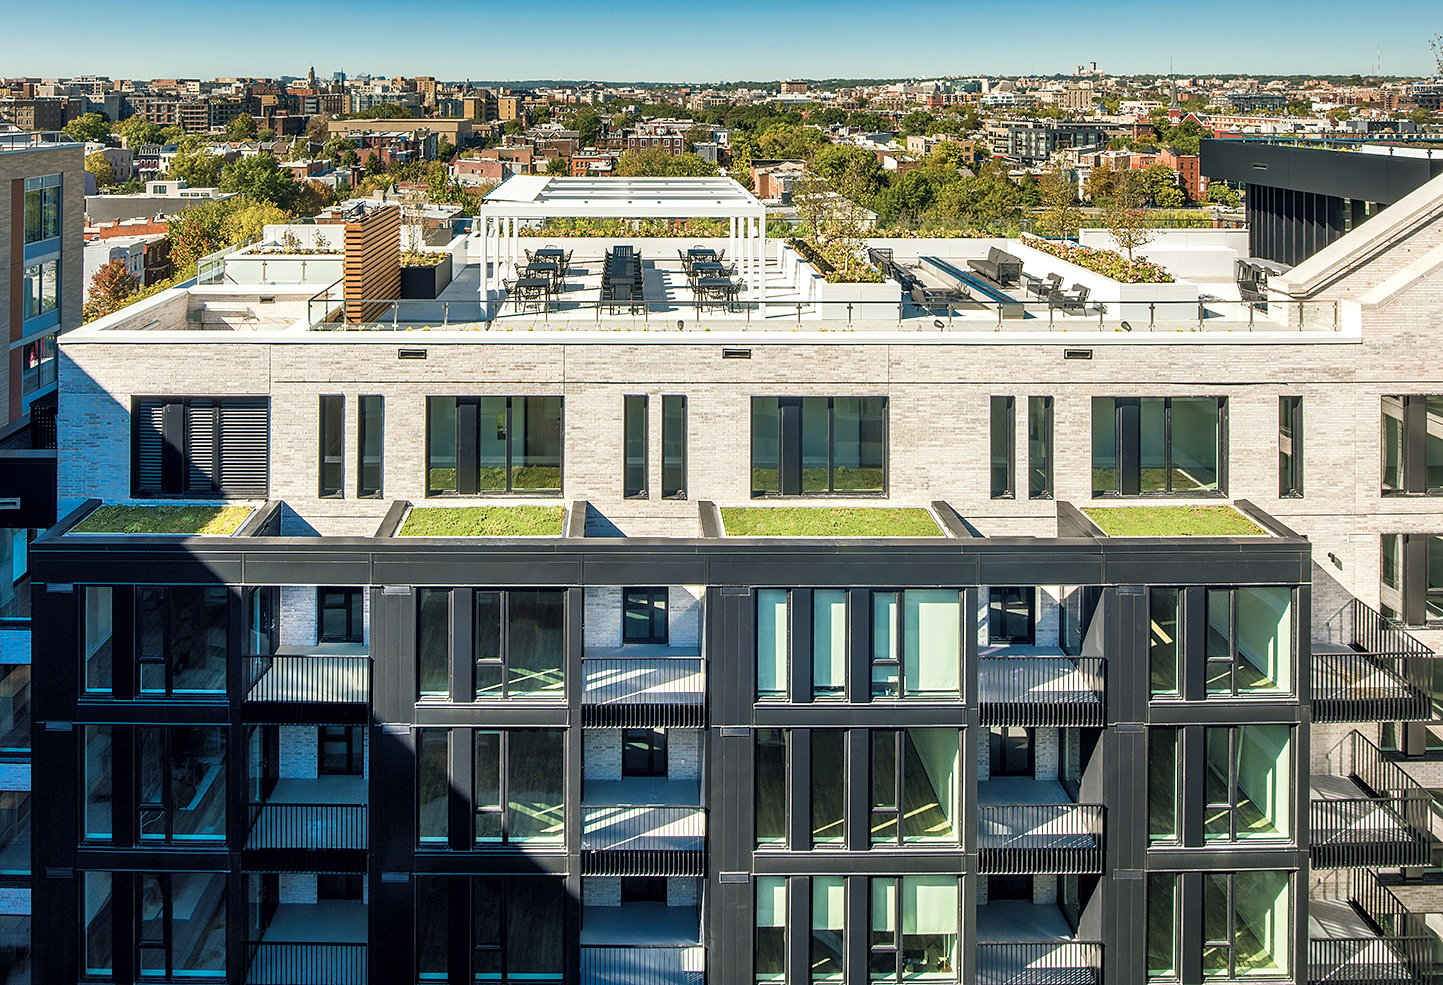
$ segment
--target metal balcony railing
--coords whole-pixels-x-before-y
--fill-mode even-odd
[[[1308,944],[1308,985],[1388,985],[1392,983],[1407,983],[1413,985],[1429,979],[1422,977],[1431,960],[1433,941],[1424,937],[1360,937],[1309,939]]]
[[[1432,798],[1414,779],[1392,762],[1356,729],[1343,738],[1326,756],[1329,775],[1348,778],[1359,788],[1359,796],[1338,798],[1319,797],[1310,801],[1311,857],[1314,865],[1326,868],[1367,868],[1429,865],[1438,813]]]
[[[367,945],[363,943],[285,942],[253,942],[248,944],[247,985],[367,985]]]
[[[1320,722],[1424,721],[1433,717],[1432,684],[1436,655],[1431,649],[1357,599],[1351,599],[1325,625],[1324,638],[1313,654],[1313,719]]]
[[[372,659],[367,655],[308,654],[302,655],[247,656],[248,702],[273,704],[312,703],[336,704],[341,703],[368,703],[370,699]]]
[[[705,947],[699,945],[581,945],[581,985],[705,985]]]
[[[1094,874],[1102,871],[1105,808],[1100,805],[1078,804],[1024,804],[1020,805],[983,805],[978,807],[979,871],[985,874]]]
[[[367,846],[367,806],[363,804],[290,803],[282,802],[252,802],[248,805],[250,824],[246,845],[247,849],[341,849],[364,850]]]
[[[622,876],[699,876],[704,874],[706,837],[706,817],[704,808],[685,806],[585,805],[583,809],[581,848],[584,874]]]
[[[583,725],[595,727],[700,727],[705,725],[705,686],[704,663],[700,657],[654,656],[585,657],[582,662],[584,686],[582,700]]]
[[[1105,724],[1106,659],[1095,657],[1020,655],[981,656],[979,663],[979,712],[983,726],[1056,727],[1100,726]]]
[[[977,946],[977,985],[1096,985],[1102,981],[1103,944],[1093,941],[1063,941],[1059,942],[979,942]]]

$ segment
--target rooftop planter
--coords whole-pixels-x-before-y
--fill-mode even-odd
[[[519,505],[514,506],[442,507],[419,507],[411,509],[396,535],[403,537],[461,537],[484,538],[511,537],[559,537],[563,534],[564,508],[559,506]]]
[[[409,251],[401,253],[401,298],[406,299],[436,299],[450,283],[453,277],[453,261],[450,252],[424,252]]]
[[[1221,505],[1177,506],[1150,506],[1085,507],[1081,512],[1109,537],[1204,537],[1269,536],[1268,532],[1234,507]]]
[[[1133,274],[1129,275],[1127,261],[1118,254],[1030,238],[1008,244],[1007,251],[1022,260],[1025,273],[1040,277],[1055,273],[1060,276],[1065,291],[1076,284],[1089,288],[1087,314],[1095,316],[1101,304],[1110,323],[1126,321],[1139,330],[1145,330],[1155,324],[1196,320],[1199,295],[1198,284],[1173,278],[1156,265],[1141,261],[1135,262]],[[1097,259],[1099,255],[1117,257],[1106,262]],[[1163,276],[1167,280],[1146,280],[1153,276]],[[1079,260],[1092,262],[1094,267],[1084,266]],[[1021,297],[1020,288],[1012,293]]]
[[[1022,241],[1024,245],[1059,258],[1122,283],[1130,284],[1147,283],[1173,283],[1176,279],[1160,265],[1138,256],[1130,264],[1125,256],[1115,251],[1082,246],[1032,237],[1024,237]]]
[[[100,506],[72,528],[70,533],[91,534],[228,536],[239,529],[253,511],[249,506],[191,506],[158,505]]]
[[[720,509],[725,536],[743,537],[835,538],[840,537],[893,538],[902,537],[943,537],[944,533],[928,510],[920,508],[876,507],[724,507]]]

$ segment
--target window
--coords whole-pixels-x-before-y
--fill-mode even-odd
[[[448,839],[448,816],[450,785],[449,778],[449,731],[444,729],[422,729],[415,733],[416,738],[418,770],[418,839],[424,845],[445,844]]]
[[[1149,602],[1149,653],[1150,689],[1152,694],[1177,694],[1179,690],[1179,662],[1180,590],[1174,587],[1153,587],[1148,590]]]
[[[381,498],[383,489],[384,397],[377,395],[359,396],[358,405],[358,463],[357,496],[361,498]]]
[[[755,731],[755,801],[754,808],[757,845],[785,846],[786,841],[786,821],[788,813],[788,733],[784,729],[760,728]]]
[[[988,615],[988,639],[991,644],[1016,644],[1031,645],[1034,641],[1035,609],[1035,587],[994,587],[989,590]]]
[[[565,592],[561,590],[511,590],[502,591],[475,590],[474,658],[475,662],[475,698],[522,697],[562,699],[565,695]]]
[[[137,496],[178,496],[263,499],[268,495],[269,407],[267,398],[141,398],[135,399],[133,411],[133,485]]]
[[[56,336],[52,334],[43,336],[23,345],[21,352],[21,368],[22,396],[28,396],[54,384],[57,379],[57,359]]]
[[[847,782],[846,732],[838,729],[820,729],[811,731],[811,803],[812,839],[815,844],[842,844],[844,840],[844,822]]]
[[[319,459],[320,465],[319,496],[323,498],[339,498],[344,496],[344,396],[327,396],[319,397]]]
[[[990,728],[988,738],[989,776],[994,777],[1018,776],[1031,778],[1035,776],[1035,729],[1017,726],[998,726]]]
[[[1279,498],[1300,498],[1303,494],[1303,398],[1299,396],[1280,396],[1279,404]]]
[[[1234,695],[1260,691],[1287,691],[1290,687],[1293,656],[1293,590],[1286,587],[1241,587],[1233,589],[1209,589],[1206,596],[1207,618],[1206,652],[1208,693]]]
[[[1443,494],[1443,396],[1406,395],[1382,397],[1382,495],[1424,494],[1431,495]]]
[[[360,873],[316,873],[317,899],[323,901],[362,901],[364,897],[364,875]]]
[[[26,178],[24,185],[24,243],[29,244],[55,238],[61,235],[62,226],[61,199],[63,177],[60,173]]]
[[[0,794],[0,876],[27,875],[31,869],[30,839],[31,829],[30,795],[28,791],[2,790]]]
[[[1148,831],[1150,839],[1161,841],[1177,841],[1180,835],[1177,823],[1178,773],[1177,728],[1149,727],[1148,733]]]
[[[812,678],[814,699],[842,698],[845,694],[848,630],[847,613],[847,593],[843,590],[815,590],[813,594],[813,630],[812,641],[813,655]]]
[[[752,496],[886,495],[886,397],[752,397]]]
[[[562,843],[564,836],[564,798],[565,754],[563,733],[555,730],[512,730],[499,732],[475,731],[473,804],[475,816],[475,841],[479,843]]]
[[[1015,494],[1014,466],[1015,420],[1014,398],[1009,396],[992,396],[990,400],[990,448],[991,454],[990,479],[990,494],[992,499],[1012,499]]]
[[[958,786],[960,782],[959,734],[956,729],[909,728],[904,730],[876,730],[871,733],[871,840],[874,844],[953,843],[957,841]]]
[[[625,498],[648,499],[648,397],[644,395],[625,395],[623,412],[624,432],[623,494]]]
[[[562,490],[562,396],[509,397],[428,397],[427,444],[427,496],[526,493],[560,495]]]
[[[787,695],[790,641],[789,592],[785,590],[764,589],[757,592],[757,649],[756,690],[758,698],[781,698]]]
[[[1051,499],[1053,495],[1053,397],[1029,397],[1028,402],[1028,499]]]
[[[1149,977],[1177,978],[1179,970],[1177,954],[1178,928],[1181,924],[1178,902],[1177,873],[1148,873],[1147,878],[1147,916],[1146,933],[1147,973]]]
[[[1222,496],[1226,485],[1226,398],[1210,397],[1124,398],[1094,397],[1093,402],[1093,496],[1136,496],[1143,495]]]
[[[25,265],[23,269],[22,296],[22,318],[26,320],[44,315],[57,309],[59,297],[58,272],[59,268],[59,260],[49,260],[43,262]]]
[[[1204,976],[1226,978],[1260,976],[1287,976],[1290,966],[1290,872],[1265,870],[1233,873],[1208,873],[1203,876],[1203,943],[1202,966]]]
[[[84,686],[86,691],[108,693],[113,690],[113,589],[107,586],[86,586],[82,591],[82,625],[80,634],[82,649],[81,657],[84,670]]]
[[[845,880],[839,876],[813,876],[812,880],[810,963],[812,982],[837,982],[843,980],[846,944],[845,917]]]
[[[360,726],[318,726],[318,772],[322,775],[342,775],[361,776],[364,771],[364,728]]]
[[[787,931],[788,919],[786,878],[779,876],[756,876],[756,920],[754,950],[755,977],[758,982],[785,982],[787,967]]]
[[[418,688],[420,698],[446,698],[450,696],[451,590],[421,587],[418,591],[418,630],[417,653]]]
[[[220,873],[169,872],[138,874],[135,880],[137,925],[136,936],[138,979],[224,979],[226,970],[226,876]]]
[[[114,909],[112,897],[112,874],[108,872],[85,872],[81,874],[82,886],[81,896],[82,966],[87,976],[110,978],[113,972],[113,928]]]
[[[956,697],[960,692],[961,639],[961,605],[958,591],[950,589],[882,591],[872,594],[873,641],[872,696],[899,697]]]
[[[874,981],[958,981],[959,879],[954,876],[873,877],[870,881],[871,899],[870,979]]]
[[[662,435],[661,494],[663,499],[683,500],[687,498],[687,397],[682,395],[667,395],[662,397]]]
[[[187,842],[205,841],[223,842],[225,838],[226,793],[224,728],[201,726],[136,726],[138,831],[140,841]]]
[[[565,915],[568,908],[564,880],[556,877],[507,875],[503,876],[419,876],[416,880],[417,977],[423,981],[465,980],[510,983],[561,983],[565,964]],[[470,942],[469,949],[450,946],[457,937]],[[452,961],[465,961],[470,967],[450,968]]]
[[[323,643],[361,643],[364,638],[364,593],[360,587],[323,587],[318,590],[318,640]]]
[[[29,705],[31,686],[31,665],[27,663],[0,663],[0,755],[25,754],[31,750],[31,712]]]
[[[139,636],[137,650],[139,669],[139,695],[147,696],[223,698],[226,692],[229,592],[225,586],[157,586],[138,588],[138,610]]]
[[[85,725],[83,729],[82,771],[83,783],[83,838],[88,841],[111,841],[114,832],[112,810],[114,781],[113,772],[115,766],[113,756],[112,725]]]
[[[623,644],[656,644],[665,645],[668,641],[668,593],[665,587],[629,588],[623,590]]]
[[[1443,620],[1443,537],[1427,534],[1386,534],[1381,537],[1382,559],[1381,609],[1384,616],[1401,621],[1409,626],[1433,626]]]
[[[1291,799],[1293,795],[1291,768],[1290,728],[1283,725],[1248,725],[1233,727],[1205,727],[1206,757],[1204,837],[1209,841],[1232,841],[1287,838],[1291,831]]]
[[[622,777],[667,777],[667,735],[665,729],[655,728],[622,729]]]

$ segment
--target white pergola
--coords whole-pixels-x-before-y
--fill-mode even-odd
[[[743,298],[756,302],[764,317],[766,297],[766,244],[765,205],[736,181],[725,177],[667,177],[649,178],[522,176],[511,177],[485,196],[480,225],[480,300],[486,307],[498,296],[503,274],[522,255],[517,233],[525,221],[552,218],[678,219],[709,218],[729,220],[728,257],[737,263]]]

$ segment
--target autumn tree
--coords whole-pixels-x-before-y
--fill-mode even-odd
[[[111,260],[100,268],[92,278],[89,297],[83,305],[83,318],[87,322],[107,315],[125,306],[130,298],[139,289],[139,282],[128,270],[124,260],[119,258]]]
[[[1155,232],[1149,223],[1147,211],[1147,190],[1142,174],[1133,170],[1119,170],[1112,175],[1110,193],[1103,214],[1103,223],[1111,234],[1116,246],[1126,254],[1130,269],[1133,265],[1135,252],[1153,240]]]
[[[188,186],[194,188],[215,187],[220,183],[223,163],[222,158],[198,146],[180,148],[171,160],[167,172],[171,179],[185,181]]]
[[[113,166],[103,151],[96,151],[86,156],[84,163],[84,170],[94,176],[97,187],[104,188],[115,185],[117,180],[117,176]]]

